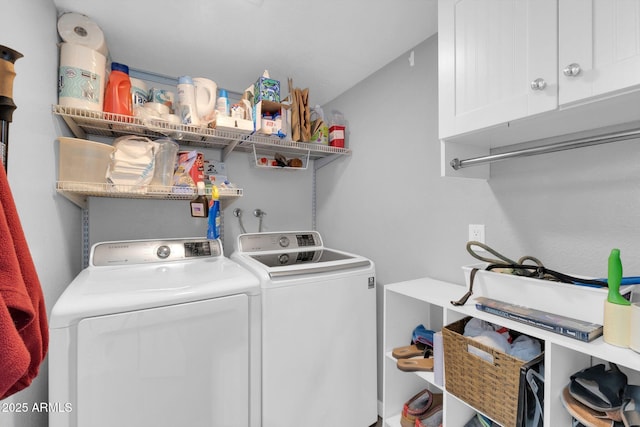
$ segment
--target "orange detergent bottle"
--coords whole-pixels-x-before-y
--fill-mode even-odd
[[[129,76],[129,70],[128,66],[120,63],[112,62],[111,71],[105,92],[104,105],[103,110],[106,112],[129,116],[133,116],[133,111],[131,93],[131,84]]]

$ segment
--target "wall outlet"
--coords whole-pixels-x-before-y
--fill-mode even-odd
[[[485,225],[483,224],[469,224],[469,231],[468,233],[469,237],[468,241],[476,241],[484,244],[485,242]]]

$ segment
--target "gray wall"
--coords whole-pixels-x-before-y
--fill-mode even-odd
[[[366,255],[376,262],[378,281],[378,320],[379,332],[382,319],[382,287],[390,283],[427,276],[464,285],[461,266],[477,262],[465,250],[469,224],[486,224],[486,243],[514,259],[526,254],[537,256],[549,267],[560,271],[601,277],[607,274],[607,259],[611,248],[620,247],[625,275],[640,275],[640,230],[637,225],[640,211],[640,151],[636,140],[541,156],[508,161],[492,165],[490,181],[440,177],[440,147],[438,138],[437,39],[435,35],[415,48],[415,67],[410,66],[407,53],[374,74],[325,107],[325,114],[333,109],[343,112],[348,120],[348,144],[353,150],[353,156],[335,162],[320,170],[318,176],[318,228],[328,245]],[[383,336],[379,333],[379,355]]]
[[[9,170],[8,177],[19,215],[42,286],[48,311],[64,288],[80,269],[80,211],[64,199],[56,195],[55,186],[57,163],[55,137],[60,131],[58,122],[51,113],[51,106],[57,102],[57,51],[56,12],[51,0],[35,0],[23,2],[0,0],[0,8],[3,12],[3,22],[0,28],[0,43],[21,52],[25,57],[16,61],[13,97],[18,106],[10,126]],[[47,366],[46,361],[31,386],[3,401],[9,403],[27,403],[31,409],[33,403],[47,402]],[[4,427],[34,427],[47,425],[47,414],[30,411],[26,413],[0,412],[0,425]]]

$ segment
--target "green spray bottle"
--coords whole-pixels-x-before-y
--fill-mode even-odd
[[[608,261],[608,295],[605,302],[604,311],[603,340],[610,344],[622,347],[628,347],[630,342],[631,316],[631,303],[620,294],[620,287],[623,275],[619,249],[611,249],[611,251]]]

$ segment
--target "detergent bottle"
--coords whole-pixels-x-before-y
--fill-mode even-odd
[[[221,224],[220,211],[219,192],[217,186],[213,185],[212,188],[212,196],[209,209],[208,226],[207,235],[207,239],[212,240],[218,239],[220,236],[220,228]]]
[[[131,93],[131,83],[129,75],[129,67],[123,64],[112,62],[111,67],[111,71],[105,93],[104,104],[103,108],[104,112],[130,116],[133,115],[133,111]]]

